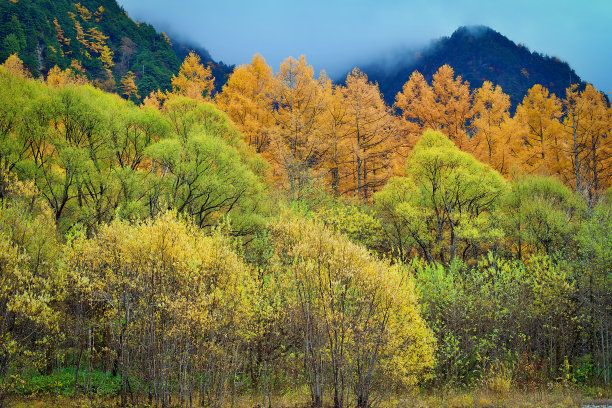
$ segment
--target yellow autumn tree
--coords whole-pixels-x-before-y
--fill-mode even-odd
[[[173,76],[171,81],[173,89],[173,93],[199,100],[210,100],[214,86],[214,79],[210,67],[204,67],[201,63],[200,57],[192,51],[185,59],[178,74]]]
[[[69,68],[62,70],[56,65],[47,73],[46,83],[50,86],[61,88],[68,85],[84,85],[89,83],[86,76],[73,70]]]
[[[250,278],[248,269],[232,250],[229,240],[220,234],[205,236],[200,229],[178,218],[175,214],[167,213],[146,222],[130,222],[118,221],[102,226],[97,234],[89,240],[82,233],[70,242],[67,249],[65,268],[70,279],[69,291],[71,310],[75,323],[74,336],[78,339],[87,338],[89,332],[101,337],[110,332],[105,345],[116,355],[121,382],[119,392],[124,406],[130,396],[146,389],[158,406],[176,395],[177,387],[181,400],[197,400],[200,406],[219,407],[236,364],[236,359],[232,358],[247,334],[246,325],[250,318]],[[198,385],[201,376],[216,378],[213,384]],[[88,347],[86,341],[78,341],[76,348]]]
[[[88,21],[91,19],[92,15],[92,14],[87,8],[83,6],[79,3],[76,3],[75,6],[78,11],[80,16],[84,21]]]
[[[104,7],[100,6],[94,13],[95,20],[96,22],[100,22],[103,16],[104,11],[105,11]]]
[[[566,97],[562,100],[564,113],[563,126],[563,142],[564,156],[566,160],[563,164],[561,175],[564,182],[571,186],[593,204],[601,193],[609,184],[612,147],[610,140],[610,127],[609,108],[603,94],[595,89],[590,83],[581,92],[576,84],[566,89]]]
[[[344,87],[340,85],[334,86],[330,83],[323,87],[323,92],[325,101],[325,111],[321,125],[322,137],[326,140],[328,145],[327,154],[325,158],[325,167],[327,174],[326,182],[334,195],[337,196],[346,191],[346,186],[350,177],[351,166],[350,165],[351,157],[349,145],[349,135],[350,129],[348,125],[350,119],[344,92]]]
[[[10,72],[20,77],[25,78],[31,78],[31,75],[28,69],[24,65],[22,60],[15,54],[11,54],[7,59],[2,65]]]
[[[517,108],[514,118],[519,126],[522,145],[518,158],[523,169],[528,173],[543,174],[553,174],[558,175],[561,171],[562,163],[565,162],[564,153],[561,149],[562,130],[559,120],[562,114],[561,104],[558,98],[541,85],[535,84],[528,92],[522,102]]]
[[[427,377],[428,370],[433,366],[433,335],[420,316],[411,275],[405,267],[375,260],[367,250],[352,243],[344,236],[314,223],[296,219],[282,219],[271,226],[272,247],[274,254],[270,263],[275,276],[287,282],[288,292],[294,294],[289,300],[290,318],[301,334],[300,353],[305,371],[305,377],[311,392],[311,407],[323,407],[323,393],[326,373],[330,373],[334,407],[354,406],[365,408],[389,390],[402,390]]]
[[[101,54],[104,49],[106,45],[105,41],[109,37],[105,35],[96,27],[90,27],[87,31],[86,35],[88,38],[88,49],[95,53]]]
[[[438,119],[438,115],[435,110],[435,96],[433,90],[420,72],[414,71],[407,82],[403,86],[402,91],[396,95],[396,99],[395,106],[401,110],[406,127],[410,133],[420,136],[426,128],[435,129],[439,128]]]
[[[168,43],[168,45],[172,46],[173,44],[169,37],[168,36],[165,32],[162,32],[162,36],[164,40]]]
[[[271,129],[274,123],[274,117],[272,113],[272,90],[274,78],[271,67],[267,65],[263,57],[258,54],[253,57],[250,64],[237,67],[230,76],[227,83],[223,87],[222,92],[217,95],[215,100],[218,107],[226,113],[243,133],[247,143],[252,146],[259,154],[269,150]]]
[[[443,65],[433,76],[432,85],[436,99],[435,103],[440,130],[448,136],[460,149],[467,150],[470,142],[468,134],[469,123],[473,115],[472,106],[471,108],[472,99],[469,82],[463,81],[461,75],[455,78],[454,71],[449,65]]]
[[[125,96],[129,100],[133,98],[141,98],[138,94],[138,90],[137,86],[135,82],[135,74],[130,71],[121,79],[121,94]]]
[[[396,119],[385,103],[376,84],[370,83],[366,75],[355,68],[347,77],[343,95],[346,106],[348,132],[347,136],[350,158],[346,163],[351,169],[347,171],[351,176],[343,189],[344,193],[353,194],[362,199],[367,199],[385,183],[392,173],[392,159],[398,145],[399,132]]]
[[[164,103],[168,99],[169,95],[168,93],[160,90],[151,91],[151,92],[148,96],[144,98],[143,102],[144,106],[153,107],[159,110],[161,109]]]
[[[273,92],[274,114],[275,126],[271,134],[271,150],[277,178],[285,183],[292,197],[298,197],[301,192],[313,179],[322,176],[317,172],[323,166],[323,158],[327,150],[327,142],[322,138],[321,125],[325,110],[325,99],[323,91],[325,84],[330,81],[323,73],[319,78],[315,78],[312,66],[308,65],[303,55],[297,60],[292,57],[288,58],[282,63],[279,71],[275,77]]]
[[[449,137],[459,148],[468,150],[469,141],[468,128],[473,115],[472,106],[472,97],[470,90],[469,82],[462,80],[461,76],[455,77],[454,70],[448,65],[443,65],[433,76],[432,85],[429,86],[423,76],[415,71],[396,98],[396,106],[402,111],[402,115],[412,132],[419,134],[428,128],[441,131]]]
[[[88,40],[87,39],[83,28],[81,24],[77,19],[77,18],[76,14],[72,12],[68,12],[68,14],[73,21],[74,22],[74,26],[76,33],[76,37],[77,41],[87,49],[88,49],[90,45]],[[89,57],[89,54],[85,50],[85,55]]]
[[[70,46],[71,39],[66,37],[65,38],[64,32],[62,28],[57,19],[58,18],[54,18],[53,22],[55,27],[57,39],[60,45],[60,50],[63,56],[64,52],[63,47],[67,47]],[[64,53],[69,54],[72,52],[70,51],[69,50]]]
[[[510,97],[504,93],[499,85],[495,86],[489,81],[485,81],[481,87],[475,91],[473,108],[474,116],[472,123],[473,133],[471,144],[475,157],[487,164],[502,174],[508,174],[513,164],[522,141],[515,130],[515,124],[510,117],[509,111],[510,105]]]
[[[99,58],[105,68],[106,69],[110,69],[115,65],[113,59],[114,54],[107,45],[104,45],[101,50]]]
[[[77,72],[83,74],[85,73],[85,70],[82,65],[80,61],[76,59],[72,59],[71,62],[70,67]]]

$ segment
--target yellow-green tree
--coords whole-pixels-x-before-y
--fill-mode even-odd
[[[10,174],[15,172],[20,163],[28,156],[32,132],[28,125],[32,123],[34,103],[40,96],[40,89],[31,82],[24,79],[20,74],[16,74],[4,66],[0,66],[0,94],[3,100],[12,102],[0,105],[0,199],[7,195]]]
[[[324,376],[330,371],[334,406],[338,408],[348,405],[368,408],[373,400],[386,392],[407,388],[425,377],[433,362],[433,337],[419,315],[412,279],[407,270],[399,265],[392,266],[385,262],[374,260],[367,250],[352,243],[342,236],[311,222],[292,219],[282,219],[272,226],[271,234],[275,255],[271,262],[274,272],[288,281],[293,298],[292,319],[302,335],[301,348],[305,364],[305,373],[311,392],[312,404],[319,407],[323,405]]]
[[[541,251],[551,255],[557,252],[568,251],[572,246],[573,239],[579,227],[579,221],[583,218],[586,208],[584,201],[559,180],[553,177],[537,176],[524,176],[510,184],[508,192],[504,196],[500,206],[501,213],[500,225],[504,228],[507,241],[520,259],[527,253]]]
[[[172,96],[164,104],[163,113],[173,127],[175,134],[148,147],[144,154],[154,162],[152,170],[155,176],[149,199],[152,215],[161,212],[170,207],[189,215],[198,226],[209,228],[214,226],[225,216],[231,217],[233,232],[239,235],[250,233],[263,222],[260,211],[268,205],[264,196],[264,186],[261,181],[266,171],[265,161],[254,154],[244,143],[241,135],[233,126],[225,115],[214,108],[212,104],[184,97]]]
[[[45,370],[48,364],[45,360],[46,353],[58,344],[62,337],[60,326],[61,313],[57,305],[62,303],[65,284],[64,274],[58,268],[61,257],[61,247],[55,228],[52,213],[46,204],[40,197],[40,193],[32,183],[15,182],[11,185],[9,195],[0,201],[0,379],[0,406],[4,405],[5,398],[13,387],[19,387],[24,371],[34,368]],[[9,368],[12,374],[9,378]]]
[[[440,261],[445,265],[460,255],[463,260],[470,254],[477,253],[494,244],[501,235],[501,231],[494,227],[492,215],[505,188],[505,181],[499,174],[467,153],[461,151],[447,138],[439,132],[429,130],[425,132],[411,153],[406,164],[406,177],[392,179],[382,190],[375,195],[374,201],[385,216],[401,222],[400,226],[404,227],[410,240],[421,256],[431,262]]]

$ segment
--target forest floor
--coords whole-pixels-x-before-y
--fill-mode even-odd
[[[380,407],[407,408],[546,408],[612,408],[612,389],[605,390],[600,388],[587,390],[566,389],[561,390],[510,391],[503,393],[497,393],[486,390],[455,390],[449,389],[437,392],[429,391],[409,396],[405,395],[388,398]],[[13,400],[9,402],[8,407],[15,408],[61,408],[78,407],[99,408],[120,406],[117,398],[88,398],[84,397],[76,398],[61,396],[31,396]],[[307,396],[300,393],[296,394],[278,395],[272,397],[272,407],[285,408],[302,408],[307,407]],[[261,407],[261,397],[256,395],[245,395],[236,398],[233,405],[236,408],[246,408]],[[232,407],[232,401],[228,399],[222,406]]]

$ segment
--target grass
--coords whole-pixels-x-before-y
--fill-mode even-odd
[[[551,392],[528,392],[510,391],[503,395],[486,390],[466,391],[455,391],[457,390],[439,394],[431,393],[410,398],[399,399],[386,406],[401,408],[417,407],[424,408],[531,408],[539,407],[554,408],[562,408],[581,407],[582,396],[578,394],[571,394]]]
[[[91,398],[83,397],[79,397],[73,398],[59,395],[55,397],[47,396],[32,396],[12,399],[8,405],[11,408],[112,408],[120,406],[118,398],[100,397],[95,396]]]
[[[600,387],[588,388],[564,387],[559,384],[551,384],[541,388],[529,391],[512,389],[492,390],[488,387],[463,390],[450,388],[438,390],[420,392],[410,396],[400,396],[390,399],[388,403],[383,405],[384,407],[403,408],[496,408],[568,408],[581,407],[588,403],[600,401],[609,401],[612,397],[612,388],[605,389]]]
[[[612,388],[564,386],[556,383],[529,391],[518,390],[496,380],[484,382],[479,387],[464,389],[448,387],[432,390],[417,390],[411,395],[406,394],[389,396],[380,408],[537,408],[571,408],[580,407],[588,403],[610,404],[612,397]],[[99,371],[92,372],[92,395],[84,396],[80,388],[80,396],[74,397],[74,370],[67,369],[49,376],[37,375],[22,381],[22,386],[13,395],[8,406],[16,408],[95,407],[118,407],[119,379]],[[308,387],[304,386],[281,393],[275,393],[272,397],[272,406],[279,408],[307,408],[309,401]],[[239,408],[248,408],[267,406],[267,401],[263,402],[261,394],[255,392],[238,395],[233,401],[228,395],[224,402],[224,406]],[[86,373],[80,373],[80,385],[86,380]],[[326,401],[325,407],[331,406],[330,401]]]
[[[69,397],[74,395],[74,387],[75,375],[74,368],[67,368],[49,375],[44,375],[36,374],[23,378],[18,381],[13,382],[11,393],[21,396],[52,395],[56,397],[59,396]],[[91,394],[101,397],[114,396],[119,392],[120,380],[118,377],[113,377],[111,374],[96,370],[91,372]],[[79,392],[82,392],[88,376],[86,370],[79,370]]]
[[[459,391],[454,390],[422,393],[411,396],[398,396],[390,399],[380,408],[507,408],[578,408],[591,401],[586,395],[580,392],[572,392],[568,390],[562,392],[552,391],[533,391],[529,392],[511,391],[505,395],[501,395],[485,390]],[[9,408],[69,408],[73,407],[96,408],[115,407],[119,405],[119,398],[94,396],[90,398],[81,396],[76,398],[64,396],[39,395],[12,399]],[[301,393],[290,393],[272,396],[272,406],[278,408],[308,407],[308,396]],[[235,398],[235,408],[251,408],[263,405],[260,396],[254,395],[245,395]],[[230,407],[232,401],[228,398],[223,405]]]

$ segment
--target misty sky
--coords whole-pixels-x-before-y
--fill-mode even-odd
[[[433,39],[451,34],[458,27],[464,25],[487,25],[516,42],[526,44],[531,50],[558,57],[568,62],[582,79],[591,82],[599,89],[608,93],[612,92],[612,0],[404,0],[301,0],[117,0],[134,19],[151,23],[159,29],[168,31],[176,37],[206,47],[214,59],[230,64],[247,64],[255,53],[261,53],[276,72],[281,61],[287,57],[305,54],[308,62],[318,70],[325,69],[332,78],[346,72],[356,64],[399,53],[403,50],[427,45]]]

